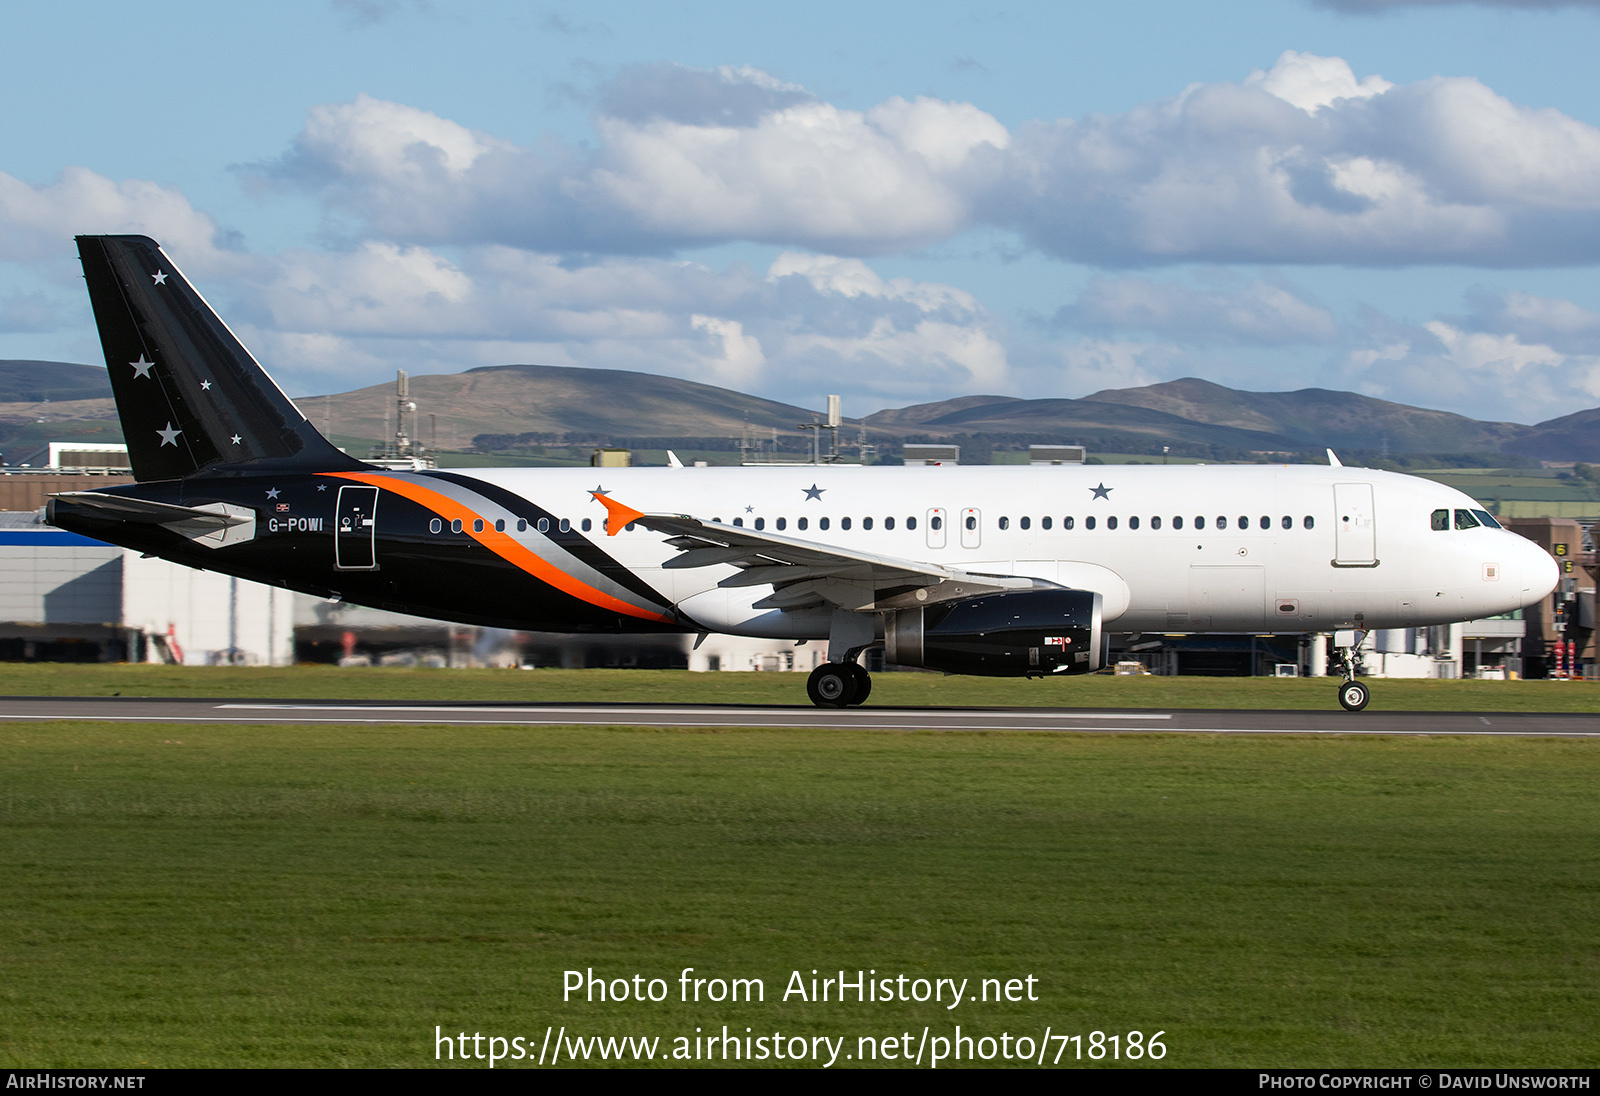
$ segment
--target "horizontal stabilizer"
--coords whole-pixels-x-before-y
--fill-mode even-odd
[[[49,502],[46,521],[54,525],[57,507],[63,503],[73,508],[88,511],[96,518],[137,524],[160,525],[204,547],[213,549],[249,542],[256,536],[256,512],[248,507],[222,502],[209,503],[198,507],[190,507],[125,496],[102,491],[60,492]]]
[[[175,522],[197,522],[213,528],[221,528],[244,523],[253,519],[253,513],[234,513],[176,505],[94,491],[61,492],[54,497],[68,500],[76,506],[98,512],[99,516],[142,524],[165,524]]]

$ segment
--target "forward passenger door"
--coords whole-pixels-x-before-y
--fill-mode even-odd
[[[1375,566],[1378,561],[1376,555],[1373,486],[1367,483],[1343,483],[1334,485],[1336,514],[1335,529],[1335,557],[1333,561],[1336,566]]]

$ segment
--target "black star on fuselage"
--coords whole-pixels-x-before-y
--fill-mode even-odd
[[[813,500],[820,501],[820,495],[825,490],[814,484],[811,488],[802,489],[807,500]]]
[[[1094,488],[1090,488],[1093,498],[1102,499],[1109,499],[1109,494],[1112,489],[1104,486],[1103,482]]]

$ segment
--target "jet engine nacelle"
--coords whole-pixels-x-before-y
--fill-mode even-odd
[[[1103,598],[1094,591],[1059,589],[999,593],[895,612],[885,619],[884,630],[887,662],[969,675],[1014,676],[1088,673],[1103,665],[1102,640]]]

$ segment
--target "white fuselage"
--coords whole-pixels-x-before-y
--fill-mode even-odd
[[[1369,469],[1301,465],[1251,466],[860,467],[807,465],[790,467],[601,469],[474,469],[472,475],[527,497],[579,527],[586,518],[598,532],[606,512],[589,494],[598,487],[633,509],[736,523],[836,547],[993,574],[1025,575],[1103,594],[1106,623],[1119,631],[1202,632],[1286,632],[1427,626],[1511,612],[1545,597],[1557,580],[1556,564],[1546,552],[1514,533],[1486,525],[1456,529],[1455,510],[1482,511],[1479,504],[1459,491],[1419,478]],[[677,552],[659,535],[638,526],[601,540],[606,549],[710,631],[817,639],[828,635],[828,613],[753,609],[770,587],[719,589],[734,568],[662,569]],[[1453,515],[1448,529],[1435,530],[1429,516],[1442,508]]]

